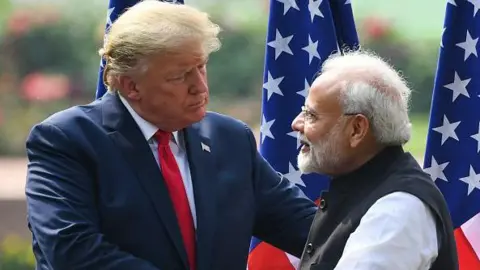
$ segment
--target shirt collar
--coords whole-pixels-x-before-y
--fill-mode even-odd
[[[122,95],[118,94],[119,97],[124,106],[125,106],[131,115],[132,117],[139,127],[146,140],[149,141],[159,129],[156,126],[142,118],[140,115],[138,115],[128,102]],[[172,139],[177,145],[181,146],[181,142],[180,138],[181,134],[180,135],[178,131],[175,131],[171,133],[173,134]]]

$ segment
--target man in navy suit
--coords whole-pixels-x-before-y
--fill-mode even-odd
[[[209,20],[207,15],[189,6],[150,1],[144,1],[125,12],[112,25],[101,53],[106,60],[104,80],[110,91],[105,96],[85,106],[76,106],[53,115],[33,128],[27,140],[27,151],[29,160],[26,190],[28,209],[28,224],[33,236],[33,248],[37,261],[37,269],[165,270],[184,269],[208,270],[245,269],[251,235],[255,236],[296,256],[300,256],[317,207],[295,186],[275,172],[257,152],[255,138],[246,124],[226,116],[206,111],[208,96],[206,65],[208,55],[219,48],[218,27]]]

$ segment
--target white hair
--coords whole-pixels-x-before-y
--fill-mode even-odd
[[[125,11],[118,19],[113,22],[106,35],[103,48],[99,50],[99,54],[106,60],[104,75],[104,81],[108,88],[114,78],[120,75],[127,75],[133,72],[145,72],[148,68],[148,61],[152,56],[163,53],[179,52],[184,46],[198,41],[201,45],[205,56],[219,49],[221,44],[218,38],[220,27],[209,20],[208,14],[200,11],[191,6],[151,0],[144,0]]]
[[[411,91],[406,82],[398,72],[386,62],[379,57],[372,53],[363,51],[357,51],[355,52],[348,52],[343,55],[334,55],[325,61],[322,67],[322,73],[332,71],[340,73],[343,81],[340,97],[341,104],[343,108],[343,112],[347,114],[364,114],[368,119],[373,133],[378,143],[386,145],[402,145],[409,141],[411,136],[411,125],[408,114],[408,110]]]

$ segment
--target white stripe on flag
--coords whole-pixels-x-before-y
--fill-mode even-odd
[[[287,256],[290,262],[295,269],[299,269],[298,268],[299,265],[300,259],[288,253],[285,253]]]
[[[480,213],[479,213],[462,225],[461,228],[464,233],[465,236],[470,243],[478,258],[480,259]]]

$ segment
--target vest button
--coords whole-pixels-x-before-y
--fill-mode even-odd
[[[313,247],[312,243],[308,243],[306,247],[306,252],[307,254],[311,254],[313,251]]]
[[[327,204],[326,200],[322,198],[320,201],[319,205],[320,209],[325,210],[327,206]]]

